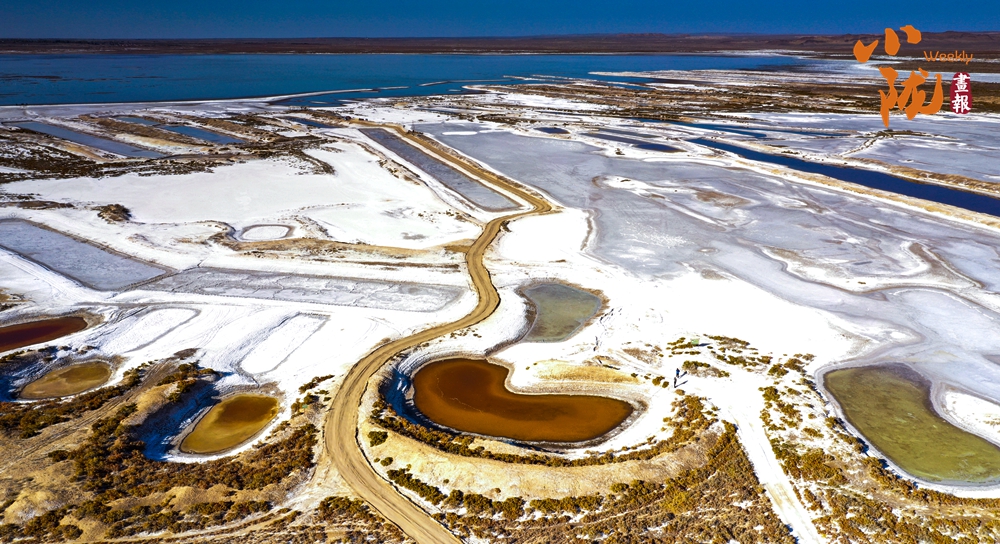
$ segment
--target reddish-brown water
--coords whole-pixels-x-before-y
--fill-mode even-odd
[[[60,317],[29,322],[0,328],[0,353],[39,343],[53,340],[87,328],[87,322],[81,317]]]
[[[422,414],[435,423],[461,431],[527,441],[558,442],[576,442],[590,440],[601,436],[615,428],[631,415],[633,408],[629,403],[606,397],[583,395],[526,395],[512,392],[504,386],[509,370],[505,367],[474,359],[450,359],[432,363],[420,369],[413,378],[415,406]]]

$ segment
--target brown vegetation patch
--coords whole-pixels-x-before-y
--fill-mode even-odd
[[[283,137],[269,131],[254,128],[254,125],[261,124],[254,115],[249,115],[237,116],[232,118],[243,122],[236,122],[229,120],[217,118],[196,116],[192,115],[179,115],[177,116],[192,122],[196,125],[203,125],[215,131],[223,133],[240,138],[269,142]]]
[[[142,370],[135,369],[126,373],[121,383],[116,386],[104,388],[80,395],[66,401],[56,399],[31,403],[0,402],[0,434],[5,435],[5,440],[15,437],[23,439],[35,436],[47,427],[69,421],[86,412],[97,410],[113,399],[122,395],[138,385],[142,378]]]
[[[107,132],[111,139],[115,139],[114,136],[120,134],[134,134],[147,138],[193,146],[200,148],[204,146],[203,142],[188,136],[156,127],[122,121],[113,118],[84,115],[79,119],[98,126]]]
[[[538,373],[539,377],[547,380],[576,381],[600,383],[639,383],[639,380],[618,370],[602,366],[587,365],[583,366],[555,361],[540,362],[542,368]]]
[[[37,210],[74,208],[74,204],[42,200],[38,200],[35,195],[26,195],[9,193],[0,194],[0,206],[5,206]]]
[[[99,217],[110,223],[117,223],[126,222],[131,219],[131,210],[120,204],[109,204],[95,208],[97,209]]]
[[[389,470],[389,477],[398,485],[414,492],[444,511],[434,517],[463,537],[474,537],[509,542],[575,542],[600,538],[604,542],[618,543],[637,542],[794,542],[787,528],[775,515],[731,424],[725,423],[723,432],[702,434],[703,442],[707,446],[706,463],[661,482],[635,481],[613,484],[608,492],[591,495],[529,500],[517,496],[497,499],[456,489],[447,494],[435,487],[421,481],[405,469]]]
[[[751,202],[744,198],[711,190],[696,190],[696,198],[703,202],[714,204],[721,207],[730,208],[745,206]]]

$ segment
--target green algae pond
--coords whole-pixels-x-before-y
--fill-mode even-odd
[[[1000,448],[982,438],[954,426],[935,412],[931,403],[929,382],[915,371],[903,365],[879,365],[835,370],[824,375],[824,385],[841,406],[847,419],[874,447],[907,473],[927,481],[959,483],[982,483],[1000,480]]]
[[[523,340],[531,342],[559,342],[572,336],[600,309],[602,302],[600,298],[589,292],[558,283],[540,283],[524,289],[523,293],[532,305],[531,325]]]
[[[206,415],[199,420],[192,431],[185,437],[180,446],[181,451],[186,453],[205,454],[217,453],[236,447],[259,433],[278,413],[278,402],[276,398],[262,395],[240,394],[226,399],[213,406]]]
[[[52,340],[86,329],[88,325],[87,321],[80,317],[59,317],[38,320],[4,327],[0,327],[0,353]]]
[[[97,387],[105,383],[110,379],[112,372],[110,365],[101,361],[95,361],[76,364],[56,369],[47,373],[40,378],[26,385],[19,394],[19,398],[33,400],[51,398],[73,395],[84,392]]]
[[[484,360],[456,358],[434,362],[419,369],[413,379],[414,403],[417,410],[434,423],[461,431],[525,441],[546,442],[577,442],[595,439],[616,428],[632,414],[633,408],[629,403],[613,398],[585,395],[520,394],[508,390],[505,384],[509,371],[506,367],[490,363]]]

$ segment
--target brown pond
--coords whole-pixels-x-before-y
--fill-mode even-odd
[[[216,405],[202,418],[198,422],[192,432],[185,437],[180,447],[181,451],[188,453],[209,454],[224,451],[239,445],[259,433],[278,413],[278,400],[267,396],[243,394],[234,396],[224,400]]]
[[[28,322],[4,327],[0,327],[0,353],[39,343],[53,340],[82,330],[87,327],[87,322],[81,317],[61,317]]]
[[[53,370],[36,380],[28,384],[19,394],[20,398],[32,400],[65,396],[77,394],[97,387],[108,381],[112,374],[110,366],[104,362],[95,361],[77,364]]]
[[[615,428],[631,415],[633,408],[629,403],[606,397],[583,395],[528,395],[511,392],[504,386],[509,370],[505,367],[475,359],[449,359],[428,364],[419,370],[413,378],[415,406],[422,414],[435,423],[461,431],[526,441],[553,442],[576,442],[590,440],[601,436]]]

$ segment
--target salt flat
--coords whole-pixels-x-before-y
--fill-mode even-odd
[[[903,363],[932,383],[930,404],[950,422],[999,445],[1000,354],[1000,233],[994,218],[907,199],[715,151],[695,141],[707,137],[784,151],[815,161],[886,170],[896,166],[992,183],[997,174],[992,156],[1000,146],[994,115],[926,117],[886,134],[877,115],[750,113],[661,124],[605,115],[616,111],[606,104],[534,94],[529,86],[475,95],[363,101],[321,111],[330,124],[289,131],[281,108],[260,104],[260,116],[293,152],[221,162],[198,171],[22,180],[1,185],[0,226],[28,241],[1,240],[0,286],[19,300],[1,315],[14,323],[41,314],[87,314],[93,327],[51,344],[57,357],[98,356],[116,361],[112,385],[148,361],[172,361],[181,353],[214,372],[208,394],[170,425],[188,429],[217,397],[254,390],[278,397],[281,412],[262,433],[232,451],[206,456],[183,454],[174,447],[179,429],[159,429],[156,459],[189,463],[247,455],[290,421],[318,423],[356,364],[381,347],[477,311],[475,241],[489,224],[497,234],[481,256],[500,301],[484,320],[396,352],[364,388],[356,434],[364,466],[430,515],[468,514],[399,483],[401,466],[428,485],[492,498],[546,499],[558,493],[612,497],[608,489],[628,474],[667,480],[705,460],[703,444],[624,464],[585,464],[601,456],[640,453],[673,437],[680,398],[697,397],[716,423],[697,440],[714,441],[732,422],[740,449],[775,514],[800,542],[824,542],[823,506],[812,508],[804,491],[826,493],[837,486],[808,481],[790,469],[781,444],[835,454],[853,479],[879,451],[855,447],[845,437],[860,435],[822,385],[825,372],[847,366]],[[559,462],[516,465],[517,470],[469,471],[479,458],[392,430],[375,421],[382,400],[405,417],[413,397],[411,377],[424,363],[456,357],[485,357],[512,370],[506,387],[525,394],[572,393],[611,396],[633,404],[634,416],[605,436],[580,444],[527,444],[499,437],[463,436],[462,440],[513,456],[543,453]],[[602,306],[578,331],[555,343],[524,338],[534,310],[521,292],[540,282],[556,282],[593,293]],[[282,501],[314,510],[327,493],[351,494],[325,449],[317,469]],[[958,497],[1000,497],[996,482],[977,486],[916,480],[890,461],[883,461],[895,478]],[[592,137],[599,130],[676,149],[669,153]],[[775,425],[776,399],[795,404],[801,427]],[[241,101],[193,112],[206,117],[253,110],[252,103]],[[190,109],[160,105],[159,115],[193,113]],[[526,195],[553,207],[530,212]],[[126,218],[106,213],[112,203],[128,210]],[[852,481],[842,485],[852,493],[871,492]],[[559,125],[564,133],[544,134],[537,127]],[[387,432],[384,447],[367,432]],[[421,152],[413,131],[429,138]]]

